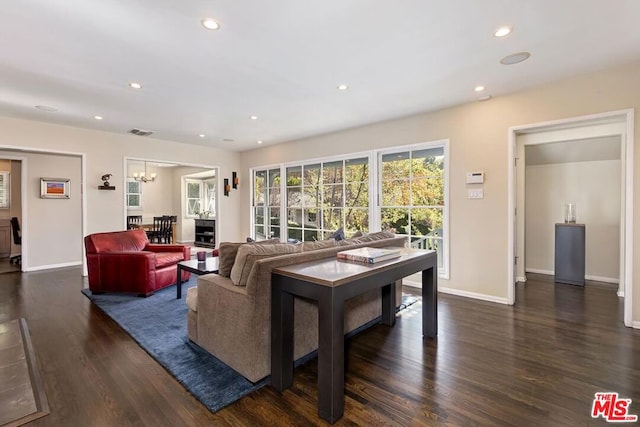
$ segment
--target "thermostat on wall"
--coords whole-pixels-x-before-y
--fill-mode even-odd
[[[466,175],[466,183],[469,184],[480,184],[484,182],[484,172],[467,172]]]

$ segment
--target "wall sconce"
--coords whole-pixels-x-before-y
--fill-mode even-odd
[[[224,196],[229,196],[230,189],[229,180],[228,178],[224,178]]]
[[[236,171],[233,171],[232,174],[232,185],[233,189],[237,189],[238,187],[239,180]]]
[[[98,189],[101,190],[115,190],[115,186],[111,186],[108,180],[112,178],[112,174],[105,174],[101,176],[101,180],[103,181],[103,185],[99,186]]]

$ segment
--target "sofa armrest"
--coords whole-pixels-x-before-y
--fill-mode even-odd
[[[125,252],[111,252],[96,254],[87,254],[87,263],[90,287],[96,292],[102,289],[112,290],[127,289],[137,289],[136,285],[142,289],[145,284],[155,284],[156,257],[154,253],[146,251],[129,251]],[[131,288],[129,284],[136,284]]]
[[[191,257],[191,247],[187,245],[181,245],[159,244],[147,244],[144,249],[145,251],[156,252],[182,252],[184,255],[184,260],[189,260]]]

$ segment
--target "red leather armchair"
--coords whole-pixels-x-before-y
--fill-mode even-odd
[[[185,245],[150,244],[144,230],[129,230],[123,231],[91,234],[85,237],[85,244],[90,290],[97,293],[108,292],[128,292],[147,296],[160,289],[176,283],[177,263],[181,261],[190,259],[190,247]],[[188,280],[191,274],[187,272],[183,272],[183,280]]]

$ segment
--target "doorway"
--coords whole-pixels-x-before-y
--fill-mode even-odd
[[[524,276],[524,192],[524,151],[525,141],[529,145],[566,141],[587,140],[604,137],[618,137],[621,142],[621,177],[619,249],[620,247],[619,294],[624,296],[624,322],[627,327],[632,327],[632,283],[633,258],[632,254],[633,202],[633,110],[623,110],[549,122],[509,128],[509,169],[508,234],[510,243],[508,253],[508,300],[510,304],[515,304],[515,284],[519,272]]]

